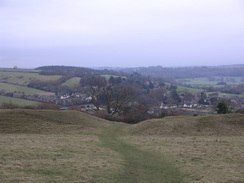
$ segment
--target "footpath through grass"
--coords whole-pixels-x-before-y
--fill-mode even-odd
[[[186,182],[183,175],[172,163],[168,161],[160,155],[154,154],[150,152],[144,151],[136,147],[125,142],[121,139],[119,137],[123,135],[123,125],[119,124],[112,124],[110,127],[106,128],[100,136],[102,142],[102,146],[109,148],[114,151],[120,154],[123,159],[123,163],[122,168],[120,174],[111,177],[114,183],[157,183],[182,183]]]

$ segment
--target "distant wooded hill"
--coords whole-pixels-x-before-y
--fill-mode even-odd
[[[156,77],[168,78],[173,79],[195,78],[210,77],[216,76],[225,77],[244,77],[244,65],[234,65],[232,66],[226,66],[206,67],[207,66],[201,67],[185,67],[171,68],[167,68],[160,66],[144,67],[130,68],[126,69],[122,69],[122,71],[129,73],[137,72],[138,73],[145,75]]]
[[[74,76],[81,77],[88,74],[107,75],[105,74],[112,75],[117,75],[124,76],[127,74],[121,71],[117,71],[105,69],[101,70],[97,70],[89,68],[80,67],[68,66],[43,66],[41,67],[36,68],[36,70],[40,70],[42,71],[38,74],[45,75],[70,75]]]
[[[36,70],[41,70],[40,75],[65,75],[69,74],[80,77],[84,75],[91,74],[106,75],[104,74],[113,75],[126,76],[135,72],[139,73],[146,76],[159,77],[166,79],[177,79],[194,78],[211,77],[215,76],[224,77],[244,77],[244,65],[234,65],[232,66],[221,66],[209,67],[205,66],[201,67],[164,67],[160,66],[142,67],[131,68],[121,69],[116,68],[116,70],[111,69],[113,68],[107,69],[99,70],[88,68],[81,67],[65,66],[44,66],[36,68]]]

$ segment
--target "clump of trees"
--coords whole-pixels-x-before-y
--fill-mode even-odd
[[[214,107],[214,111],[215,111],[219,114],[225,114],[233,112],[233,105],[229,100],[225,99],[220,99],[216,104]]]

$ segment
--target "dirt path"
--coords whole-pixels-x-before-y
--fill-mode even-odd
[[[125,142],[119,138],[122,134],[123,125],[117,124],[113,124],[103,132],[100,136],[103,146],[109,148],[118,153],[122,156],[124,162],[123,166],[123,170],[121,170],[121,174],[114,176],[115,183],[184,183],[183,176],[175,166],[161,156],[139,149]]]

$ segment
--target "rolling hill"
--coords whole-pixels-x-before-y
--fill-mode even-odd
[[[102,127],[106,126],[109,122],[105,120],[91,116],[87,114],[75,111],[63,111],[41,110],[35,110],[17,109],[12,110],[0,110],[0,133],[26,133],[30,134],[34,133],[38,133],[51,134],[49,133],[58,134],[60,133],[65,134],[74,134],[79,133],[82,131],[88,131],[97,130]]]
[[[182,116],[172,117],[168,117],[160,119],[153,119],[142,122],[128,127],[127,130],[131,133],[137,135],[150,135],[173,136],[182,136],[186,135],[191,136],[238,136],[244,136],[244,114],[227,114],[225,115],[214,115],[208,116],[192,117]]]
[[[111,122],[76,111],[29,110],[19,109],[12,110],[0,110],[0,141],[1,145],[0,158],[0,174],[3,182],[89,182],[99,182],[103,183],[112,182],[122,183],[127,182],[155,183],[190,182],[194,183],[215,182],[243,182],[243,137],[244,133],[243,114],[216,115],[197,117],[169,117],[144,121],[140,123],[132,125]]]
[[[66,86],[70,88],[74,88],[79,86],[80,84],[80,79],[82,78],[78,77],[72,77],[72,78],[68,80],[61,84],[61,86]]]

